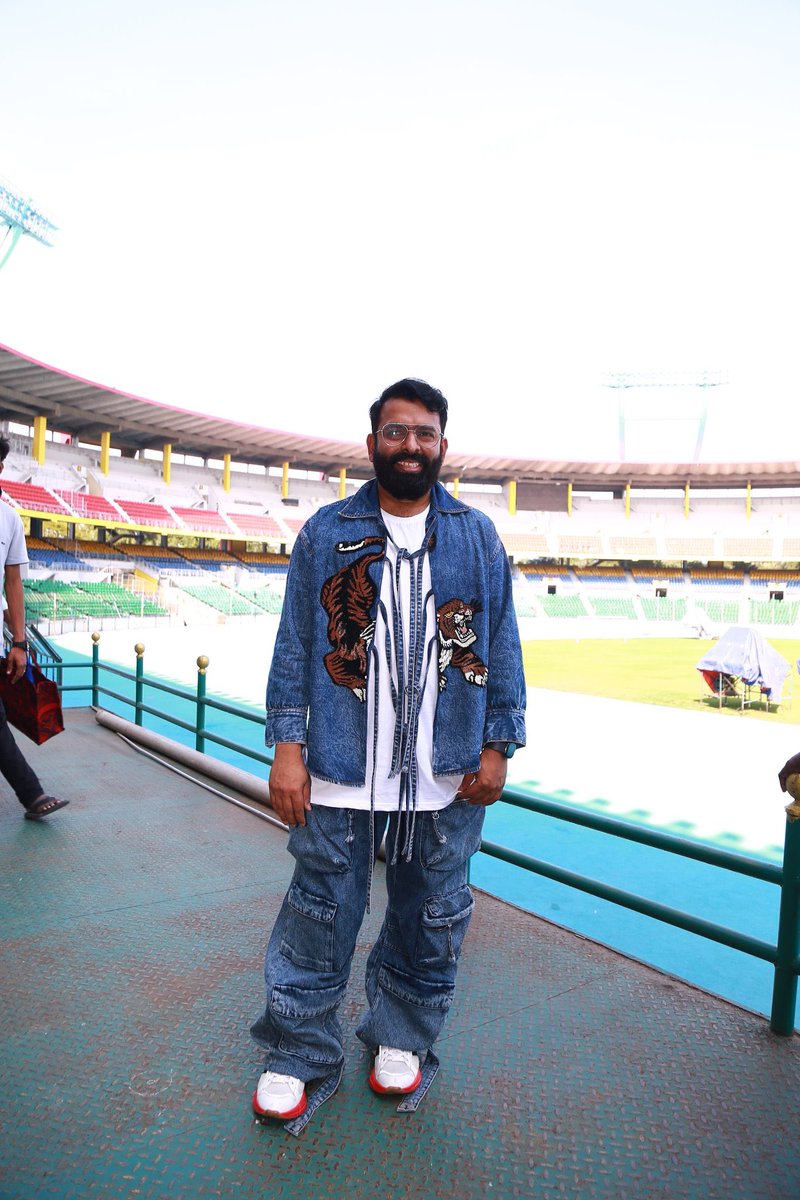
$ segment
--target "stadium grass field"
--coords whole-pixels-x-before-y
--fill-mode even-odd
[[[523,646],[526,681],[529,686],[558,691],[570,692],[702,712],[719,712],[719,700],[709,691],[695,665],[714,643],[713,639],[682,638],[664,639],[633,639],[576,639],[549,641],[526,641]],[[740,700],[727,699],[721,711],[729,716],[774,722],[797,723],[800,718],[800,703],[793,713],[792,692],[797,690],[794,680],[797,660],[800,656],[800,640],[769,638],[770,643],[792,666],[784,687],[783,702],[778,709],[760,700],[750,703],[742,712]]]

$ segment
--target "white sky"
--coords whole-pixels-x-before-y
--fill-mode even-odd
[[[63,369],[158,401],[304,433],[359,440],[366,431],[366,408],[383,387],[404,374],[420,375],[443,389],[451,403],[450,443],[460,450],[596,459],[619,457],[618,391],[602,386],[613,371],[693,380],[709,369],[729,382],[710,391],[702,459],[800,458],[800,4],[783,0],[408,0],[146,0],[124,5],[106,0],[2,0],[0,7],[0,173],[61,227],[54,250],[23,238],[0,275],[0,342]],[[690,387],[627,390],[626,458],[692,459],[703,392]]]

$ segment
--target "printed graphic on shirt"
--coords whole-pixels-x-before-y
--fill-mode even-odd
[[[470,625],[476,612],[480,611],[480,605],[474,600],[468,603],[460,599],[452,599],[437,608],[437,622],[440,646],[439,655],[439,687],[442,691],[447,687],[446,669],[451,666],[462,671],[466,681],[477,686],[485,686],[488,678],[488,668],[470,648],[478,637]]]
[[[386,539],[379,537],[369,537],[353,543],[341,542],[335,546],[337,553],[352,553],[373,545],[375,549],[343,567],[323,583],[320,595],[321,602],[328,616],[328,637],[334,649],[323,657],[325,666],[334,684],[350,689],[362,704],[366,699],[368,654],[374,631],[374,621],[371,614],[377,595],[377,586],[368,573],[368,566],[384,557]]]

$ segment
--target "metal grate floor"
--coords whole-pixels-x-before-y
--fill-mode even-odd
[[[24,745],[46,785],[73,802],[48,823],[28,823],[5,786],[0,793],[0,973],[0,1199],[7,1200],[122,1198],[379,1197],[479,1198],[547,1197],[754,1200],[800,1196],[800,1152],[793,1142],[800,1102],[800,1038],[776,1038],[760,1018],[481,893],[462,962],[458,995],[438,1048],[443,1067],[418,1113],[404,1116],[367,1088],[367,1054],[355,1037],[367,951],[380,923],[380,904],[366,919],[342,1016],[348,1039],[348,1063],[342,1086],[298,1139],[252,1120],[249,1100],[262,1060],[247,1031],[262,1004],[261,963],[266,935],[292,871],[283,833],[146,758],[95,722],[90,710],[68,710],[68,732],[40,749]]]

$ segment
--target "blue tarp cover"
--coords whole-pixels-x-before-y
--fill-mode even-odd
[[[760,632],[744,627],[731,627],[697,663],[697,670],[720,672],[740,678],[746,685],[764,687],[772,701],[779,703],[785,678],[790,670],[790,665],[766,640]]]

